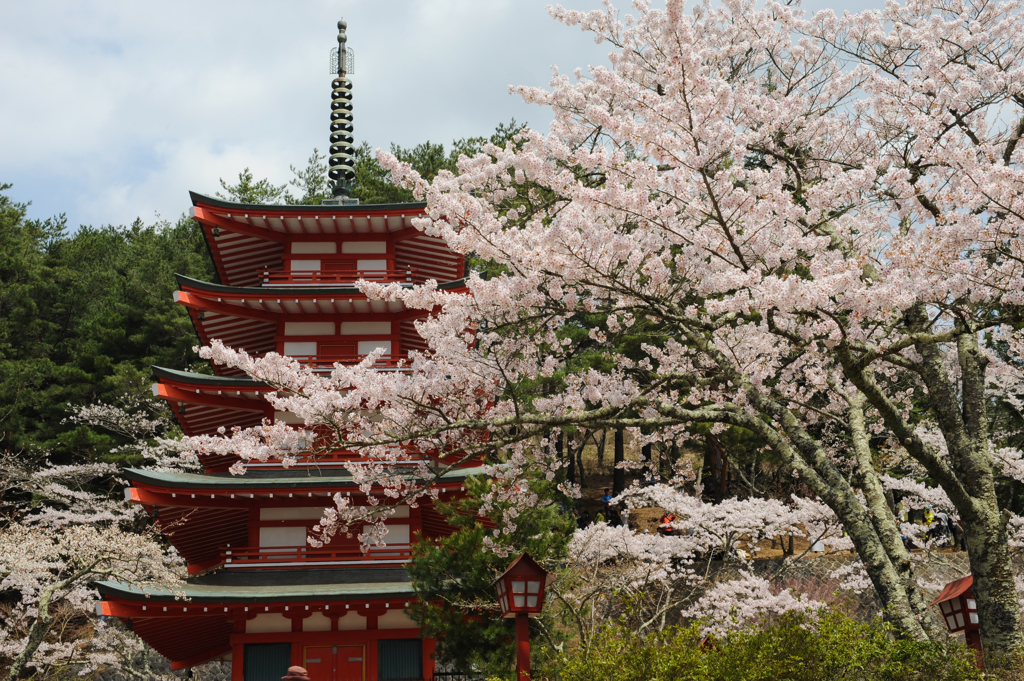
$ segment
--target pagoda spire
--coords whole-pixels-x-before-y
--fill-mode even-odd
[[[353,159],[354,153],[352,132],[353,128],[351,81],[348,76],[353,70],[353,53],[347,46],[346,23],[343,19],[338,22],[338,44],[336,60],[332,60],[332,70],[337,74],[332,83],[331,125],[329,169],[328,175],[333,182],[332,192],[335,202],[346,203],[350,193],[350,186],[354,176]]]

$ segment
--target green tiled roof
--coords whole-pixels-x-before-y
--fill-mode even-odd
[[[349,486],[354,484],[351,475],[328,469],[255,470],[238,476],[227,473],[214,473],[206,474],[126,469],[125,474],[130,480],[162,487],[200,488],[262,488],[272,486],[299,488],[334,486]],[[441,477],[441,482],[455,482],[462,481],[471,476],[484,474],[484,467],[469,467],[450,470]]]
[[[274,602],[298,600],[322,600],[374,598],[413,598],[415,594],[410,581],[395,582],[368,582],[346,583],[253,585],[233,586],[202,584],[187,584],[181,589],[191,602]],[[100,581],[96,585],[101,594],[133,600],[144,599],[152,601],[174,600],[175,595],[171,590],[151,587],[142,588],[118,582]]]
[[[155,366],[151,366],[154,375],[158,378],[163,378],[199,386],[206,385],[210,386],[246,388],[267,387],[265,384],[246,377],[228,377],[182,371]]]

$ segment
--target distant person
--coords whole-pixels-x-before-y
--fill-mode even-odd
[[[950,518],[946,513],[939,511],[934,514],[936,526],[933,530],[934,536],[944,540],[943,543],[949,543],[951,533],[950,528]]]
[[[614,497],[610,493],[610,489],[606,488],[604,490],[604,494],[601,498],[602,506],[603,504],[602,517],[611,525],[615,525],[615,515],[613,510],[611,507],[611,503]]]
[[[959,518],[956,518],[951,521],[951,529],[953,537],[953,544],[956,549],[960,551],[966,551],[966,542],[964,529]]]
[[[660,524],[657,530],[660,535],[667,536],[672,536],[676,535],[676,530],[673,524],[676,519],[675,513],[667,512],[662,516]]]
[[[307,671],[305,668],[298,666],[292,666],[287,669],[286,675],[282,677],[282,681],[311,681]]]

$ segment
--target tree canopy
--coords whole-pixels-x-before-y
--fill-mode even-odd
[[[68,405],[82,405],[100,401],[115,401],[125,394],[140,395],[148,390],[151,365],[204,370],[192,351],[196,336],[185,310],[174,303],[175,273],[208,280],[216,276],[198,224],[186,219],[145,225],[140,220],[128,227],[84,227],[72,233],[63,217],[40,221],[26,218],[25,206],[0,193],[0,411],[1,449],[47,451],[61,457],[102,457],[117,441],[86,425],[67,422]]]

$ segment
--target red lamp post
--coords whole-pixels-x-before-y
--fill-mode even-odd
[[[525,552],[514,561],[494,583],[497,587],[498,599],[503,618],[515,618],[516,623],[517,681],[528,681],[530,674],[529,628],[528,621],[529,617],[536,617],[542,610],[547,585],[554,578]]]
[[[982,645],[980,637],[980,625],[975,598],[972,591],[973,577],[969,575],[947,584],[931,605],[939,605],[943,618],[948,630],[952,633],[964,632],[967,645],[976,651],[981,666]]]

